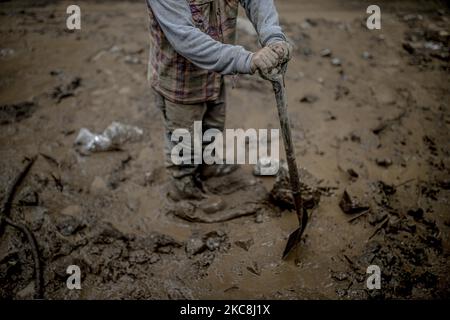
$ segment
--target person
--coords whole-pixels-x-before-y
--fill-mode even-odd
[[[194,121],[202,121],[202,130],[213,129],[224,130],[226,107],[226,94],[223,75],[238,74],[252,74],[257,71],[268,72],[290,56],[290,47],[280,26],[273,0],[146,0],[150,20],[150,52],[148,78],[155,93],[156,105],[162,112],[165,130],[165,149],[166,167],[171,178],[168,196],[175,201],[186,199],[206,199],[201,180],[213,176],[221,176],[234,170],[235,166],[223,164],[209,165],[183,164],[175,166],[171,160],[171,151],[176,142],[171,141],[171,133],[178,128],[187,128],[193,137]],[[238,9],[239,4],[244,8],[247,16],[255,27],[262,48],[254,53],[235,44]]]

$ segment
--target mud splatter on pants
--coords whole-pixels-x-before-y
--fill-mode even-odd
[[[194,145],[193,141],[194,133],[194,121],[202,121],[202,133],[209,129],[217,129],[223,132],[225,123],[226,99],[225,85],[223,81],[222,82],[220,94],[217,100],[196,104],[180,104],[174,103],[166,99],[155,91],[155,105],[161,110],[163,118],[165,130],[165,145],[164,149],[165,157],[165,166],[173,178],[181,178],[188,175],[193,175],[198,172],[200,165],[194,164],[194,150],[193,152]],[[172,132],[176,129],[188,129],[192,138],[191,145],[191,164],[187,164],[175,165],[171,159],[171,154],[172,148],[179,142],[171,142]]]

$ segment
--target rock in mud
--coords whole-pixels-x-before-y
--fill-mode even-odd
[[[45,215],[47,214],[48,210],[43,207],[37,206],[30,209],[32,210],[27,211],[26,218],[27,222],[29,222],[29,225],[32,231],[36,231],[40,229],[43,225],[45,221]]]
[[[172,253],[174,248],[178,248],[182,247],[182,244],[169,235],[157,233],[156,232],[147,237],[146,242],[149,248],[151,248],[154,252],[166,254],[170,254]]]
[[[208,214],[212,214],[225,209],[226,208],[226,204],[222,199],[221,197],[213,195],[202,201],[201,202],[199,208],[204,212]]]
[[[383,195],[387,196],[391,196],[396,193],[396,188],[394,185],[388,184],[382,181],[378,181],[378,183],[377,184]]]
[[[280,167],[275,183],[270,193],[270,198],[273,203],[284,209],[294,209],[294,205],[291,188],[289,181],[289,177],[287,169],[283,167]],[[301,194],[303,200],[303,204],[306,208],[311,209],[317,206],[320,201],[321,193],[318,187],[318,180],[309,172],[306,169],[300,168],[299,171]]]
[[[340,208],[347,214],[358,213],[369,209],[370,207],[369,197],[366,190],[362,189],[362,184],[355,183],[351,185],[346,188],[339,203]]]
[[[189,257],[202,253],[206,250],[213,251],[226,251],[229,247],[228,238],[225,232],[218,230],[220,231],[212,231],[202,235],[195,233],[192,236],[186,243],[186,247],[185,250]]]
[[[235,241],[235,245],[245,250],[246,251],[248,251],[250,247],[254,244],[254,242],[253,238],[247,238],[249,239]]]
[[[220,249],[224,249],[224,245],[226,244],[228,238],[227,237],[226,233],[222,231],[214,231],[207,233],[203,238],[207,248],[211,251],[220,250]]]
[[[371,225],[375,226],[386,218],[388,214],[386,211],[380,210],[375,211],[377,212],[370,212],[369,214],[368,221]]]
[[[204,241],[201,237],[196,236],[189,238],[186,243],[186,247],[185,249],[188,256],[193,256],[202,252],[206,250],[208,248],[207,247]]]
[[[348,280],[349,276],[348,273],[340,271],[332,271],[331,277],[336,280],[339,281],[343,281]]]
[[[320,55],[323,57],[330,57],[332,55],[332,51],[330,49],[326,48],[320,51]]]
[[[378,166],[386,168],[392,165],[393,163],[391,159],[387,158],[377,158],[376,161],[376,163]]]
[[[255,217],[255,223],[262,223],[264,222],[264,218],[263,213],[259,212],[258,212]]]
[[[407,211],[407,214],[413,217],[414,219],[419,220],[423,218],[424,216],[424,212],[422,208],[418,207],[419,208],[412,208]]]
[[[108,188],[106,182],[101,177],[97,176],[96,176],[93,181],[90,187],[90,192],[93,194],[99,194],[104,193],[108,191]]]
[[[0,105],[0,125],[4,125],[16,122],[20,122],[20,121],[29,117],[33,114],[37,107],[34,102],[25,101],[16,104]]]
[[[341,66],[342,63],[340,59],[338,58],[335,58],[331,59],[331,64],[335,66]]]
[[[18,197],[18,201],[19,205],[26,206],[34,206],[38,205],[39,201],[38,193],[30,188],[31,187],[24,187],[22,191],[19,193]]]
[[[362,54],[362,58],[366,60],[372,59],[373,57],[371,53],[366,51],[365,50]]]
[[[81,84],[81,78],[79,77],[74,77],[69,83],[58,85],[60,86],[55,87],[51,94],[51,97],[57,101],[58,103],[62,100],[68,97],[72,97],[74,95],[75,91]]]
[[[317,101],[318,101],[319,98],[315,95],[312,94],[308,94],[304,96],[300,99],[300,102],[304,103],[308,103],[311,104]]]
[[[57,217],[56,222],[56,227],[59,232],[64,236],[69,236],[74,234],[86,226],[78,217],[63,215],[61,214]]]

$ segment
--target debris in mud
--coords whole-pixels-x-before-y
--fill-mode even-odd
[[[135,126],[131,126],[117,122],[112,122],[104,131],[102,134],[94,134],[85,128],[80,129],[80,131],[75,141],[75,145],[77,146],[79,151],[83,154],[89,154],[90,152],[94,152],[114,150],[119,148],[127,142],[136,142],[143,136],[143,130]]]
[[[423,19],[416,19],[414,20],[405,20],[410,28],[405,33],[404,40],[402,44],[403,49],[409,54],[411,55],[411,64],[422,66],[426,66],[429,65],[433,58],[447,63],[450,59],[449,47],[450,41],[450,34],[444,27],[433,23],[428,23]]]
[[[331,277],[336,280],[339,281],[343,281],[348,280],[349,276],[348,273],[340,271],[332,271],[331,273]]]
[[[350,258],[344,255],[350,264],[350,268],[347,272],[350,284],[343,288],[338,288],[344,296],[349,296],[351,290],[363,286],[366,279],[365,270],[368,265],[374,264],[383,267],[382,271],[384,287],[383,291],[376,295],[364,289],[366,294],[370,299],[402,297],[407,298],[413,295],[417,297],[432,297],[436,298],[449,296],[446,291],[435,287],[437,282],[436,269],[429,269],[431,261],[442,263],[446,258],[443,254],[441,231],[435,222],[425,217],[423,208],[416,206],[411,207],[405,211],[398,199],[401,195],[395,186],[380,181],[372,185],[377,187],[378,191],[370,188],[374,204],[369,213],[368,220],[370,224],[376,226],[375,230],[360,255]],[[357,190],[370,190],[360,186]],[[337,281],[341,281],[341,278],[333,277]]]
[[[218,230],[220,231],[212,231],[202,235],[195,233],[187,240],[185,249],[188,256],[191,257],[202,253],[207,250],[210,251],[216,251],[223,252],[227,251],[230,247],[228,240],[227,234],[225,232]]]
[[[32,231],[38,231],[43,225],[45,221],[46,216],[48,212],[49,211],[45,208],[40,206],[34,206],[27,210],[27,213],[25,217],[27,223]]]
[[[57,216],[57,220],[55,225],[58,231],[64,236],[69,236],[74,234],[86,226],[79,218],[72,216],[67,216],[61,214]]]
[[[34,190],[27,186],[22,189],[22,190],[17,196],[18,200],[18,204],[22,206],[37,206],[39,202],[39,198],[38,193]]]
[[[254,261],[251,266],[247,266],[247,270],[256,275],[259,276],[261,275],[261,269],[257,262]]]
[[[187,240],[185,249],[188,256],[193,256],[202,252],[206,250],[207,248],[205,243],[201,237],[195,236]]]
[[[402,119],[406,116],[406,112],[402,110],[399,114],[392,118],[382,120],[379,124],[372,129],[372,132],[377,135],[378,135],[384,131],[386,129],[397,123],[401,122]]]
[[[258,212],[255,217],[255,223],[263,223],[264,221],[264,217],[262,213],[260,212]]]
[[[141,63],[139,57],[128,55],[127,54],[124,58],[124,62],[130,64],[139,64]]]
[[[336,88],[335,96],[335,100],[339,100],[344,97],[348,95],[349,95],[350,91],[351,90],[347,87],[342,85],[337,85]]]
[[[179,248],[183,246],[180,242],[177,241],[172,237],[165,234],[161,234],[157,232],[154,232],[144,240],[145,246],[148,249],[153,251],[153,252],[165,254],[171,254],[174,248]]]
[[[346,171],[351,178],[357,179],[359,176],[359,175],[356,170],[355,170],[352,168],[348,168]]]
[[[342,64],[341,60],[338,58],[336,57],[331,59],[331,64],[335,66],[341,66]]]
[[[330,49],[326,48],[320,51],[320,56],[325,57],[331,57],[332,53]]]
[[[245,240],[239,240],[235,241],[235,245],[241,248],[246,251],[248,251],[250,247],[254,244],[254,242],[253,238],[249,238]]]
[[[25,101],[16,104],[0,105],[0,125],[10,124],[15,122],[19,122],[24,119],[29,118],[33,114],[37,107],[34,102]]]
[[[361,184],[357,183],[353,183],[345,189],[341,199],[339,203],[340,208],[347,214],[359,213],[366,210],[370,209],[369,195],[367,194],[367,190],[364,189]]]
[[[10,48],[1,48],[0,51],[0,57],[3,58],[13,56],[15,54],[15,50]]]
[[[227,236],[225,232],[221,231],[214,231],[207,233],[203,238],[207,248],[211,251],[220,250],[218,249],[223,249],[223,245],[227,240]]]
[[[319,99],[318,96],[312,94],[308,94],[304,96],[300,99],[300,102],[304,103],[308,103],[311,104],[315,102]]]
[[[278,206],[284,209],[294,209],[294,204],[288,176],[288,172],[286,168],[282,166],[277,175],[276,180],[270,194],[271,201]],[[309,172],[305,168],[300,168],[299,173],[301,193],[303,204],[306,208],[311,209],[317,207],[320,201],[321,193],[320,189],[318,187],[319,184],[317,179]]]
[[[389,213],[381,209],[374,212],[372,212],[369,214],[368,221],[370,224],[374,226],[385,220]]]
[[[365,50],[362,54],[362,58],[366,60],[373,59],[373,58],[372,54],[366,51]]]
[[[69,82],[70,83],[60,85],[54,88],[51,94],[51,97],[57,101],[57,103],[61,102],[65,98],[74,96],[75,91],[81,84],[81,79],[80,77],[76,77]]]
[[[414,219],[419,220],[423,218],[424,217],[424,213],[423,209],[419,207],[420,208],[412,208],[407,211],[407,214],[413,217]]]
[[[376,158],[376,160],[375,161],[378,166],[386,168],[392,165],[393,163],[391,159],[389,158]]]

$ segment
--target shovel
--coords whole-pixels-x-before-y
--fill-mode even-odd
[[[276,99],[277,107],[284,144],[288,167],[290,181],[299,227],[291,233],[288,239],[282,258],[285,259],[288,255],[300,242],[308,220],[308,214],[302,203],[301,193],[299,175],[295,157],[295,153],[287,111],[287,99],[284,78],[287,66],[287,61],[279,67],[279,70],[273,70],[271,74],[260,72],[260,73],[263,78],[271,82],[272,84]]]

